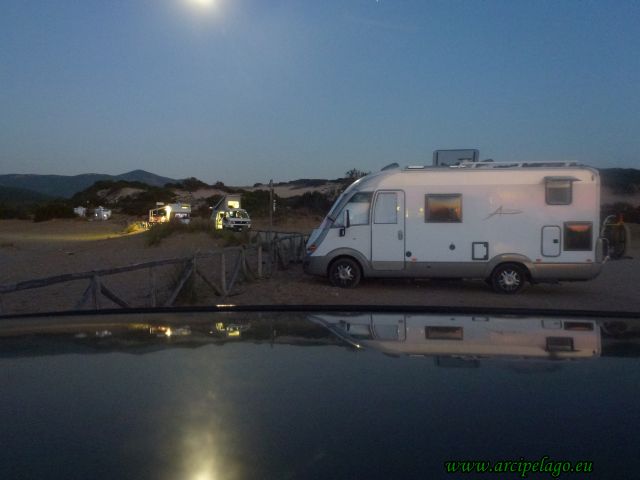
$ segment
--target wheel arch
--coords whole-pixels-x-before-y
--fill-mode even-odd
[[[332,266],[338,261],[344,259],[348,259],[354,261],[360,270],[360,274],[361,278],[365,277],[364,269],[362,264],[360,260],[356,257],[352,255],[346,254],[341,254],[334,257],[328,262],[326,270],[326,274],[328,277]]]
[[[358,264],[362,278],[366,277],[369,272],[369,262],[361,253],[355,250],[345,248],[341,248],[330,252],[326,255],[329,259],[326,267],[325,274],[328,276],[332,265],[338,260],[342,258],[348,258],[355,261]]]
[[[532,261],[526,256],[518,254],[502,254],[491,259],[485,270],[485,279],[491,279],[496,269],[501,266],[507,264],[514,264],[523,268],[525,272],[526,278],[530,282],[535,280],[535,267]]]

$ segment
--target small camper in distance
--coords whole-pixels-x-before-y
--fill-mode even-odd
[[[154,209],[149,210],[149,218],[148,222],[150,225],[169,222],[174,220],[186,224],[190,223],[191,208],[190,204],[177,203],[165,205],[159,202]]]
[[[603,239],[599,238],[600,183],[598,170],[572,162],[521,163],[465,162],[455,166],[425,166],[401,168],[396,164],[357,180],[339,197],[322,223],[310,236],[303,266],[306,273],[328,277],[333,286],[355,287],[363,277],[448,278],[484,278],[497,292],[511,294],[520,291],[525,283],[589,280],[598,275],[605,260]]]

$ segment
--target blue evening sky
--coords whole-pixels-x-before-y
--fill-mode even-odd
[[[76,174],[93,172],[115,174],[139,168],[174,178],[195,176],[205,181],[239,185],[304,178],[337,178],[349,169],[376,170],[389,163],[429,164],[435,148],[480,148],[481,157],[498,161],[577,160],[596,166],[640,167],[640,1],[620,1],[294,0],[211,0],[212,6],[198,5],[198,0],[1,0],[0,5],[0,173]]]

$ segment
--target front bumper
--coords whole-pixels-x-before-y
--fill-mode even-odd
[[[328,265],[328,261],[327,256],[319,257],[308,255],[303,259],[303,272],[312,275],[325,276],[327,272]]]

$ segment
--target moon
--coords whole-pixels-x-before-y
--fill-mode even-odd
[[[188,0],[188,3],[196,7],[207,9],[213,8],[217,5],[217,0]]]

